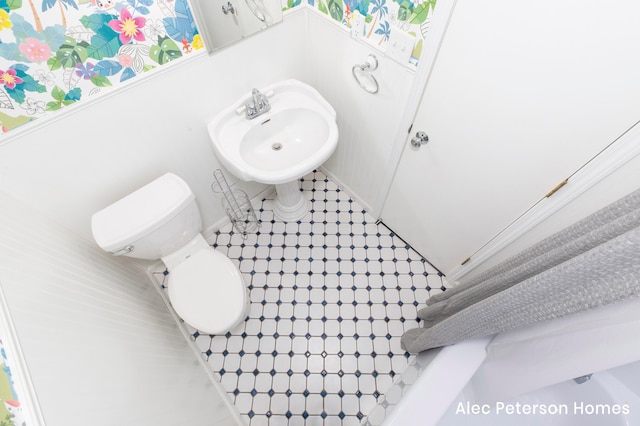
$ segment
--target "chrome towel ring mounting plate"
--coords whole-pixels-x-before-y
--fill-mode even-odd
[[[364,64],[357,64],[353,66],[352,71],[353,76],[360,86],[362,88],[369,93],[373,94],[378,93],[379,87],[378,81],[372,73],[373,70],[377,69],[378,65],[378,61],[376,56],[369,53]]]

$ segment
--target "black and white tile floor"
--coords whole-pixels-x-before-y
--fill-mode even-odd
[[[244,238],[229,225],[218,231],[210,243],[237,263],[250,290],[251,304],[249,318],[226,335],[205,335],[187,326],[207,361],[249,425],[331,425],[344,426],[360,424],[413,359],[400,347],[400,337],[406,330],[419,326],[415,315],[430,295],[444,290],[448,285],[443,277],[408,245],[370,215],[344,191],[318,170],[302,178],[301,188],[312,204],[311,214],[298,223],[283,223],[274,218],[271,199],[264,199],[256,212],[261,223],[259,231]]]

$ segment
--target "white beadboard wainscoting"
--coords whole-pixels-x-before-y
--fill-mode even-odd
[[[395,168],[395,163],[389,162],[400,123],[405,113],[404,106],[409,100],[415,73],[387,57],[382,53],[361,42],[351,39],[343,26],[332,22],[317,13],[308,13],[308,32],[314,36],[309,38],[309,51],[315,66],[310,69],[309,83],[318,89],[336,110],[340,134],[339,144],[333,156],[321,168],[362,204],[364,208],[375,216],[379,213],[374,210],[388,168]],[[370,53],[378,58],[378,68],[372,72],[379,84],[379,93],[371,94],[361,88],[352,73],[352,67],[357,64],[363,64]]]
[[[235,425],[239,418],[237,412],[215,383],[211,381],[141,266],[103,252],[90,241],[79,237],[0,191],[0,281],[46,425],[50,426],[151,425]]]
[[[221,167],[213,151],[206,125],[217,113],[243,96],[250,96],[252,88],[262,88],[275,82],[290,78],[304,80],[308,64],[299,57],[306,50],[305,11],[287,14],[285,21],[263,32],[210,56],[203,54],[164,68],[93,101],[86,101],[79,108],[67,107],[68,111],[55,114],[56,120],[26,126],[28,131],[9,136],[0,143],[0,189],[34,207],[63,225],[90,238],[90,215],[168,171],[174,172],[183,178],[197,196],[205,228],[226,216],[210,189],[215,169]],[[239,187],[253,197],[266,187],[254,182],[240,182]]]

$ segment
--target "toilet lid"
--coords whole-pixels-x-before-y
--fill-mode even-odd
[[[198,251],[171,271],[169,275],[168,290],[169,298],[176,313],[186,322],[197,329],[210,334],[217,334],[228,331],[235,323],[239,321],[244,312],[247,292],[241,275],[238,269],[229,258],[211,248]]]

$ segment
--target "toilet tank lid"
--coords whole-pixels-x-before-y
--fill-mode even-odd
[[[116,251],[157,229],[173,218],[196,198],[190,188],[180,177],[172,173],[167,173],[96,213],[92,216],[91,225],[94,238],[99,246],[107,251]]]

